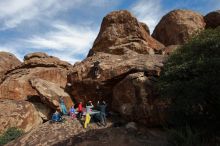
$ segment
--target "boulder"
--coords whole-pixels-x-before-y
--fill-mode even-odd
[[[34,145],[44,146],[63,145],[62,142],[69,139],[74,136],[78,134],[86,131],[78,120],[74,120],[73,122],[71,119],[71,122],[67,121],[64,123],[54,123],[54,124],[47,122],[25,134],[11,142],[6,145],[9,146],[22,146],[29,145],[36,146]]]
[[[122,11],[115,11],[110,13],[106,16],[104,18],[102,22],[100,31],[95,41],[93,46],[88,55],[89,56],[90,56],[97,52],[103,52],[107,53],[120,55],[125,54],[131,51],[136,52],[142,54],[154,54],[154,50],[159,50],[165,46],[151,37],[149,34],[147,25],[144,24],[139,22],[138,21],[131,13],[125,10],[120,10]]]
[[[59,86],[65,88],[67,80],[67,75],[69,71],[70,71],[72,67],[69,63],[62,61],[55,57],[49,56],[44,53],[31,53],[33,54],[29,54],[24,57],[24,62],[19,66],[7,73],[0,84],[0,99],[4,99],[25,100],[31,100],[39,95],[35,89],[33,89],[30,83],[30,79],[36,78],[40,78],[57,84]]]
[[[73,104],[73,103],[70,96],[64,90],[64,88],[62,88],[57,84],[41,79],[37,78],[32,78],[34,79],[30,79],[31,86],[35,89],[40,96],[41,100],[41,102],[45,103],[47,105],[53,109],[58,110],[60,109],[59,104],[60,97],[63,97],[65,105],[67,106],[67,109],[71,109],[70,108]]]
[[[143,22],[139,22],[140,24],[144,29],[147,33],[148,34],[150,35],[150,30],[148,26],[144,23]]]
[[[131,122],[127,123],[125,127],[126,127],[126,129],[134,131],[137,131],[138,130],[137,125],[135,122]]]
[[[204,17],[206,24],[206,28],[215,28],[219,26],[220,26],[220,10],[216,10],[218,11],[214,11],[209,13]]]
[[[76,100],[81,100],[85,101],[92,100],[92,101],[105,100],[109,103],[111,103],[112,99],[113,88],[116,84],[122,80],[128,75],[132,73],[140,72],[144,72],[150,76],[159,76],[161,68],[163,65],[164,56],[160,55],[146,55],[135,53],[131,54],[119,55],[114,55],[100,52],[92,56],[87,58],[80,63],[75,64],[72,72],[68,76],[68,81],[71,85],[66,90],[74,96]],[[94,73],[94,62],[100,61],[99,70],[100,76],[95,78]]]
[[[26,132],[36,127],[41,124],[42,124],[43,121],[42,120],[34,106],[34,105],[26,101],[22,101],[8,100],[6,99],[2,100],[1,98],[0,103],[0,110],[1,108],[0,117],[0,134],[1,134],[11,127],[16,127],[23,130],[25,132]]]
[[[113,91],[113,95],[112,108],[116,111],[120,113],[123,117],[131,121],[134,121],[145,124],[147,126],[157,126],[162,124],[165,123],[166,119],[166,112],[168,104],[168,102],[159,99],[156,90],[155,86],[157,79],[156,77],[150,75],[146,75],[146,73],[142,72],[138,72],[140,73],[134,73],[127,76],[121,81],[116,85],[114,87]]]
[[[0,52],[0,83],[1,81],[1,80],[7,71],[8,71],[20,65],[21,63],[22,62],[18,60],[13,54],[6,52]]]
[[[190,39],[192,35],[202,30],[204,30],[205,26],[205,22],[203,18],[203,16],[198,13],[188,10],[174,10],[163,16],[159,23],[154,30],[152,36],[157,40],[162,43],[166,46],[171,45],[180,45],[186,42]]]
[[[127,11],[114,11],[107,15],[103,20],[100,31],[96,39],[92,48],[89,53],[88,57],[81,62],[74,64],[72,71],[68,76],[68,85],[66,89],[77,101],[81,101],[85,102],[91,99],[94,103],[101,100],[105,100],[108,104],[109,108],[120,113],[124,117],[130,120],[144,123],[150,125],[163,123],[163,118],[158,115],[153,115],[158,105],[160,105],[154,90],[153,83],[149,85],[150,79],[148,78],[158,78],[166,55],[157,55],[163,53],[164,46],[152,38],[147,31],[147,28]],[[130,75],[143,73],[146,78],[143,82],[133,82],[129,81]],[[139,91],[141,94],[142,90],[147,93],[139,95]],[[133,104],[140,104],[139,108]],[[143,115],[138,113],[143,112]],[[126,109],[126,112],[122,111]],[[161,115],[165,115],[162,112]],[[138,88],[140,88],[140,92]]]
[[[168,55],[169,55],[179,48],[180,47],[182,46],[180,45],[170,45],[166,47],[165,47],[163,51],[163,54]]]
[[[39,102],[32,102],[32,103],[35,107],[37,110],[39,115],[42,119],[43,121],[47,121],[51,119],[51,116],[54,111],[53,109],[52,109],[47,105],[43,103]]]

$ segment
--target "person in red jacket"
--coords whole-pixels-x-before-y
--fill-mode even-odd
[[[83,108],[81,100],[78,106],[78,118],[81,119],[83,112]]]

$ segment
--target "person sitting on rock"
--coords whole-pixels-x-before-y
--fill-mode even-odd
[[[81,100],[78,106],[78,118],[81,119],[83,112],[83,108]]]
[[[75,110],[74,106],[75,105],[71,106],[69,113],[72,119],[76,118]]]
[[[68,114],[67,111],[63,98],[64,97],[60,97],[60,106],[62,114],[67,115]]]
[[[55,122],[61,122],[62,120],[62,118],[59,112],[57,110],[54,114],[53,112],[52,119],[52,121]]]

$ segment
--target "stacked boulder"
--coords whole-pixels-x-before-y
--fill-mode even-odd
[[[162,65],[163,67],[164,56],[158,54],[165,46],[152,38],[147,30],[147,26],[146,27],[135,18],[130,12],[121,10],[113,12],[104,17],[100,31],[95,41],[93,46],[88,55],[88,57],[81,62],[74,65],[72,73],[68,77],[68,81],[71,85],[67,89],[78,101],[81,100],[85,101],[90,100],[96,102],[99,100],[106,100],[110,108],[115,111],[120,113],[124,117],[130,120],[138,121],[148,125],[157,125],[162,123],[166,107],[166,103],[162,104],[157,100],[157,95],[153,86],[159,76]],[[98,75],[96,75],[97,69],[95,65],[98,61]],[[146,108],[148,113],[139,114],[140,112],[145,111]]]
[[[0,114],[1,119],[0,124],[7,125],[9,129],[9,127],[17,127],[27,131],[43,122],[43,120],[48,120],[54,110],[59,110],[59,98],[60,96],[64,97],[64,101],[66,104],[67,108],[70,108],[73,104],[72,100],[68,93],[64,91],[67,81],[67,76],[71,69],[72,65],[55,57],[46,55],[45,53],[32,53],[24,56],[24,62],[20,64],[14,68],[8,71],[2,78],[0,85],[0,98],[1,102],[0,105],[7,109],[4,111],[16,110],[15,103],[19,108],[23,107],[23,110],[19,110],[14,114],[18,116],[13,118],[19,119],[19,115],[19,114],[26,115],[26,118],[24,118],[22,123],[16,122],[11,122],[14,120],[2,120],[4,119],[8,119],[8,114]],[[9,103],[15,108],[11,108],[10,106],[4,106],[5,103]],[[39,119],[37,120],[32,120],[36,122],[30,122],[30,119]],[[7,126],[3,129],[7,130]],[[21,111],[22,113],[18,112]]]

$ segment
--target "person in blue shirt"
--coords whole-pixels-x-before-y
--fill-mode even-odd
[[[67,111],[64,101],[63,97],[60,97],[60,105],[62,114],[67,115],[68,114]]]
[[[53,112],[52,119],[52,121],[55,122],[61,122],[62,120],[62,118],[59,112],[57,110],[54,114]]]
[[[103,126],[106,126],[107,122],[106,121],[106,109],[107,105],[105,101],[101,102],[103,103],[97,105],[99,110],[100,110],[100,121]]]
[[[72,119],[76,118],[76,115],[74,106],[75,105],[71,106],[69,113]]]

